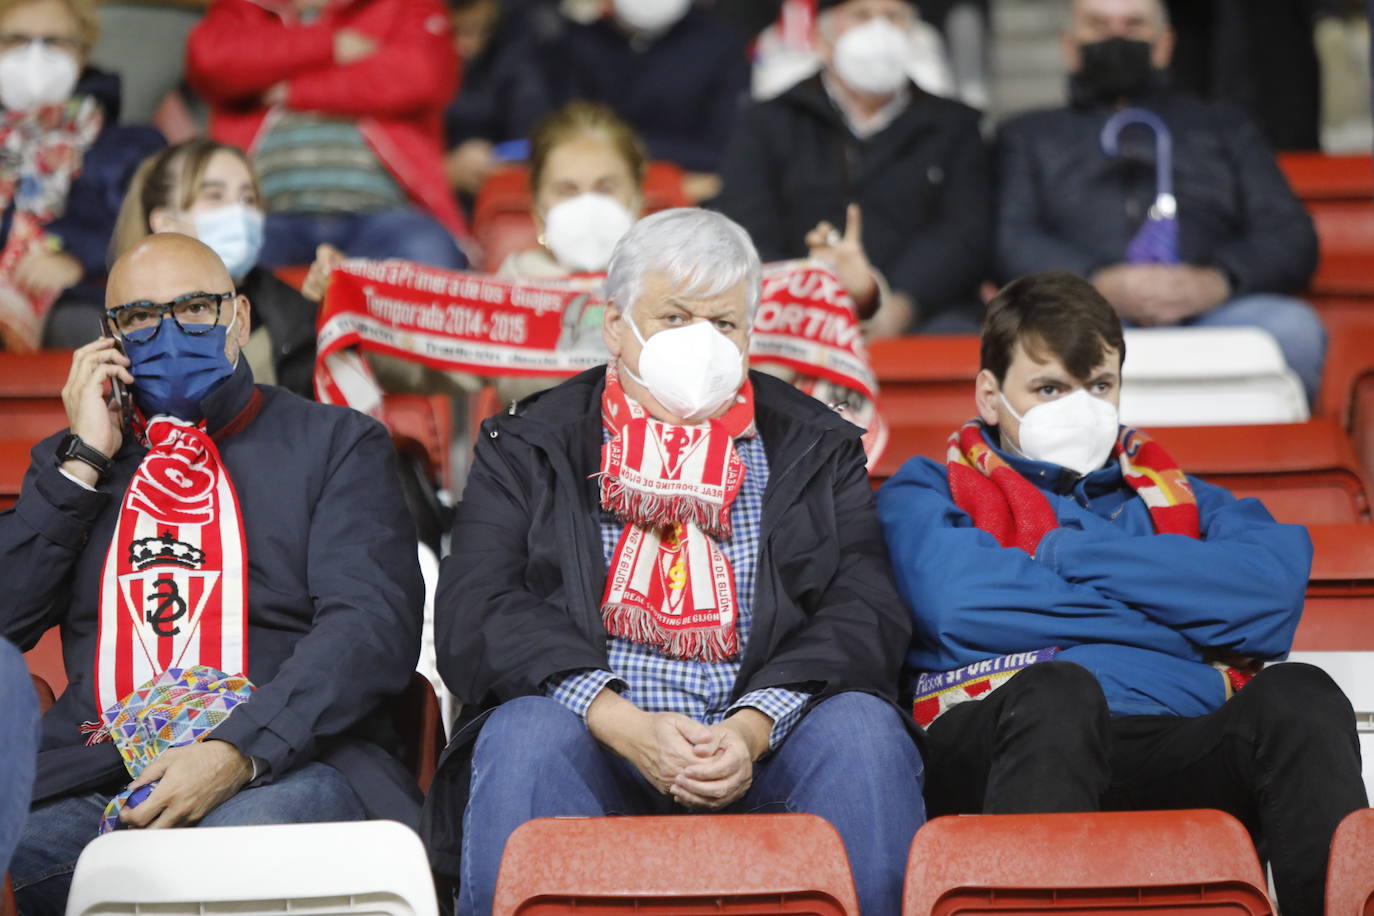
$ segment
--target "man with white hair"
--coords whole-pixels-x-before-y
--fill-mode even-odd
[[[485,422],[441,577],[436,608],[439,669],[465,708],[427,801],[425,828],[437,872],[460,878],[459,913],[487,913],[505,840],[519,824],[537,817],[713,811],[802,811],[828,818],[845,841],[864,913],[899,913],[906,852],[923,816],[921,758],[894,695],[910,622],[892,583],[865,469],[859,431],[818,402],[763,374],[746,372],[750,322],[760,294],[760,262],[746,232],[719,214],[680,208],[640,221],[619,243],[610,262],[603,333],[614,359]]]
[[[1291,190],[1257,127],[1238,111],[1190,98],[1167,87],[1164,74],[1173,53],[1174,38],[1161,0],[1076,0],[1062,46],[1069,77],[1069,106],[1017,116],[1000,128],[998,141],[999,211],[997,231],[997,274],[1004,281],[1047,270],[1067,270],[1089,279],[1129,326],[1257,327],[1270,331],[1312,401],[1316,398],[1325,354],[1326,331],[1311,305],[1293,296],[1304,289],[1317,263],[1317,241],[1311,220]]]

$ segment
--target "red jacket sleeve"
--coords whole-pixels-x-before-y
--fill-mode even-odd
[[[275,14],[248,0],[215,0],[202,20],[190,33],[187,45],[187,75],[192,87],[209,102],[223,104],[256,98],[272,86],[305,72],[333,66],[333,26],[329,24],[288,26]]]
[[[450,39],[447,15],[439,4],[424,0],[407,0],[386,35],[373,35],[381,44],[374,55],[349,65],[315,69],[293,77],[288,84],[288,108],[339,115],[401,117],[427,110],[435,114],[443,110],[458,88],[459,61]]]

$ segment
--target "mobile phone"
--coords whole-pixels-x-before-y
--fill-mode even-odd
[[[113,396],[118,400],[121,417],[121,432],[127,438],[133,431],[133,409],[132,398],[126,385],[117,376],[111,378],[112,384]],[[115,347],[122,353],[126,353],[122,343],[111,331],[107,320],[103,315],[100,319],[101,335],[115,340]]]

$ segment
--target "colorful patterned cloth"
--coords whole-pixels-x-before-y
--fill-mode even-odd
[[[101,720],[88,742],[92,744],[113,740],[131,777],[137,778],[149,764],[167,750],[205,739],[239,704],[248,700],[255,687],[246,677],[229,675],[204,665],[184,669],[168,669],[104,711]],[[102,835],[119,827],[119,815],[133,793],[126,789],[109,802],[101,819],[99,831]]]
[[[56,296],[36,296],[13,283],[16,267],[30,252],[44,244],[43,226],[64,213],[71,182],[80,172],[84,155],[99,133],[103,122],[103,112],[94,97],[80,96],[61,104],[24,111],[0,112],[0,212],[14,205],[11,227],[0,254],[0,341],[6,349],[24,352],[39,346],[42,321]]]

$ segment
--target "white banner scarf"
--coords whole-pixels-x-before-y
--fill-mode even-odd
[[[605,350],[575,346],[579,318],[587,307],[602,303],[601,277],[580,276],[563,280],[517,281],[473,272],[440,270],[404,261],[347,260],[334,271],[318,319],[315,389],[321,402],[345,404],[372,415],[380,415],[381,390],[359,351],[387,354],[438,369],[488,376],[567,376],[605,363]],[[797,375],[797,387],[827,403],[846,403],[845,417],[868,431],[863,440],[870,463],[877,460],[887,440],[887,428],[875,406],[877,386],[852,300],[831,269],[818,261],[798,260],[764,265],[760,302],[750,338],[750,360],[756,367],[777,366]]]
[[[97,709],[103,712],[166,669],[203,665],[234,674],[247,674],[247,564],[243,525],[235,491],[215,444],[203,427],[161,414],[148,422],[146,434],[150,447],[122,499],[115,531],[104,564],[100,600],[95,686]]]

